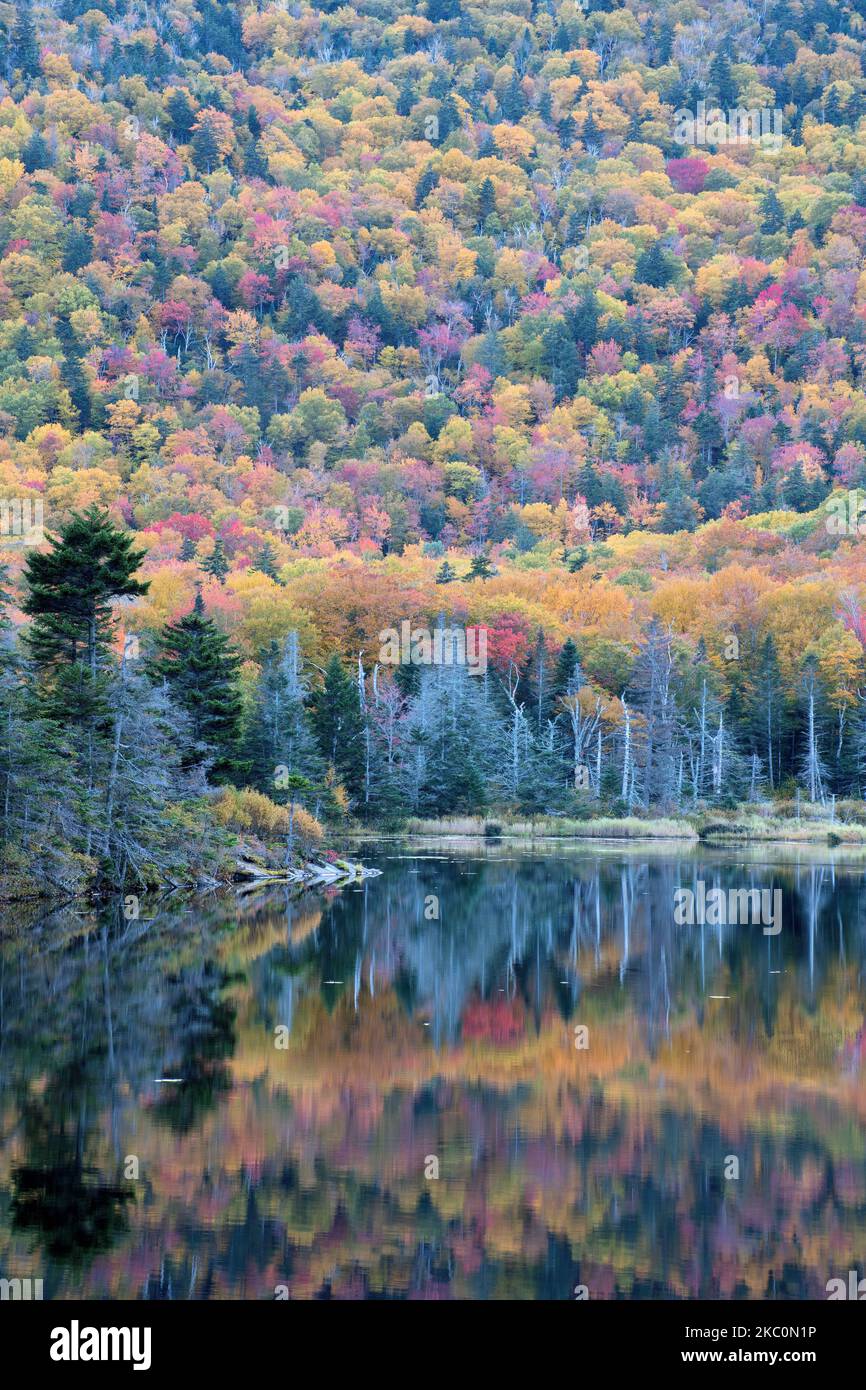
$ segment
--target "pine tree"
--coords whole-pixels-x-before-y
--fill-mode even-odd
[[[252,564],[250,569],[264,574],[278,584],[282,584],[276,564],[276,554],[270,541],[266,539],[258,556]]]
[[[62,257],[62,267],[64,271],[74,274],[80,269],[89,264],[93,257],[93,240],[85,227],[73,226],[67,236]]]
[[[576,137],[576,124],[572,114],[569,111],[563,118],[558,121],[556,126],[557,134],[559,140],[564,149],[568,149],[573,144]]]
[[[192,611],[178,621],[167,625],[157,638],[157,655],[150,665],[151,674],[166,683],[171,700],[187,716],[192,744],[184,756],[184,767],[208,765],[210,779],[215,783],[229,781],[244,769],[238,754],[242,705],[238,681],[241,660],[229,641],[206,615],[201,593],[199,589]]]
[[[568,316],[569,327],[576,343],[581,344],[582,352],[587,353],[598,342],[598,327],[599,313],[598,304],[593,290],[589,287],[584,293],[575,309]]]
[[[435,581],[438,584],[445,584],[453,582],[458,578],[457,572],[453,567],[448,560],[444,560],[436,574]]]
[[[426,198],[439,183],[439,173],[431,168],[426,168],[418,179],[415,192],[414,205],[416,209],[420,209],[423,205]]]
[[[501,98],[500,105],[504,120],[513,123],[518,123],[527,112],[527,101],[518,74],[514,72],[510,81],[504,90]]]
[[[597,154],[600,142],[600,131],[590,110],[585,120],[581,132],[581,139],[585,149],[591,154]]]
[[[493,577],[495,571],[488,557],[482,554],[474,556],[471,562],[470,568],[466,576],[467,580],[478,579],[485,580]]]
[[[168,100],[166,107],[170,122],[172,134],[182,143],[188,142],[196,118],[196,114],[184,90],[178,88]]]
[[[55,331],[63,352],[63,364],[61,368],[61,376],[69,392],[72,403],[78,414],[81,429],[88,429],[91,424],[92,407],[88,380],[84,370],[82,345],[75,334],[67,314],[61,314],[57,317]]]
[[[686,493],[681,481],[678,477],[666,495],[661,530],[668,535],[681,531],[694,531],[697,523],[697,508],[695,503]]]
[[[220,148],[217,140],[209,123],[205,121],[195,129],[192,139],[192,145],[193,155],[197,169],[210,174],[220,161]]]
[[[467,674],[466,668],[455,664],[449,667],[423,668],[406,722],[405,774],[408,804],[417,814],[437,816],[464,812],[478,814],[501,787],[501,771],[506,759],[501,719],[485,692],[485,682]]]
[[[483,180],[479,190],[478,201],[478,213],[479,221],[483,224],[488,216],[495,212],[496,208],[495,186],[489,176]]]
[[[674,37],[672,25],[664,21],[659,24],[655,40],[655,65],[664,66],[669,62],[672,50]]]
[[[213,550],[210,555],[205,558],[201,565],[202,570],[217,578],[220,584],[224,584],[225,579],[230,571],[230,566],[225,553],[224,542],[220,536],[215,539]]]
[[[22,149],[21,158],[28,173],[33,173],[40,169],[49,169],[53,163],[48,144],[39,130],[35,130]]]
[[[562,646],[558,655],[550,683],[550,700],[551,708],[555,708],[558,701],[568,692],[578,667],[578,650],[573,640],[569,637]]]
[[[69,726],[40,717],[27,693],[28,668],[15,644],[7,611],[10,600],[7,568],[0,565],[0,838],[5,853],[15,843],[26,858],[28,874],[35,880],[49,884],[53,890],[66,884],[73,886],[81,865],[75,867],[68,851],[84,845],[81,780],[78,775],[76,753]]]
[[[337,654],[333,654],[325,670],[323,685],[310,698],[311,721],[321,754],[329,765],[333,767],[347,791],[355,798],[362,796],[364,783],[364,740],[365,726],[360,707],[358,685],[345,670]]]
[[[664,288],[670,283],[674,276],[674,270],[669,257],[665,254],[661,240],[657,240],[649,245],[638,257],[635,268],[635,280],[655,288]]]
[[[785,230],[785,212],[784,207],[779,198],[775,188],[771,187],[763,199],[761,205],[763,219],[761,231],[769,235]]]
[[[408,83],[402,87],[395,106],[396,114],[402,117],[409,116],[417,100],[417,93],[412,83]]]
[[[440,104],[438,115],[439,131],[439,140],[444,141],[454,130],[458,130],[461,124],[459,112],[450,92]]]
[[[244,158],[244,170],[250,177],[268,180],[270,176],[270,169],[259,140],[251,140],[246,150]]]
[[[727,109],[736,106],[738,99],[738,88],[733,79],[731,65],[729,58],[723,50],[719,49],[711,62],[709,70],[710,84],[718,99],[719,105]]]
[[[16,19],[13,27],[11,44],[14,66],[20,69],[24,76],[32,78],[39,76],[42,71],[40,53],[30,0],[19,0]]]
[[[133,549],[133,538],[115,527],[107,514],[94,505],[83,513],[75,513],[51,541],[48,551],[30,551],[23,576],[28,590],[21,608],[32,620],[26,639],[36,669],[39,703],[44,713],[81,724],[95,717],[104,704],[99,685],[116,625],[111,606],[113,600],[144,595],[150,586],[134,577],[144,554]]]
[[[811,490],[806,478],[801,460],[797,460],[792,470],[785,479],[781,489],[782,497],[786,506],[797,512],[803,512],[809,510],[811,505]]]
[[[556,319],[545,332],[543,338],[546,370],[555,392],[557,403],[575,393],[580,371],[580,361],[575,343],[565,323]]]
[[[179,556],[181,562],[187,563],[196,560],[197,548],[196,543],[191,537],[187,536],[183,540]]]
[[[587,460],[578,474],[578,491],[590,509],[599,506],[604,499],[604,490],[602,481],[597,469],[591,460]]]

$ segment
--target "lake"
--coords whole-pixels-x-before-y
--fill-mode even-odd
[[[141,902],[140,916],[127,921],[121,899],[103,914],[7,907],[0,960],[0,1278],[42,1278],[45,1298],[224,1299],[824,1299],[827,1280],[862,1268],[866,1254],[866,906],[862,857],[829,850],[496,842],[376,840],[357,849],[382,875],[356,887],[294,898],[282,889]],[[751,922],[674,922],[676,890],[692,886],[781,892],[779,931]]]

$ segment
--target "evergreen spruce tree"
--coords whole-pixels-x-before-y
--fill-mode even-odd
[[[635,268],[635,280],[656,288],[664,288],[670,283],[674,276],[674,270],[669,257],[665,252],[661,241],[657,240],[649,245],[638,257]]]
[[[395,106],[396,114],[402,117],[409,116],[414,105],[417,100],[417,94],[412,84],[408,83],[402,87]]]
[[[323,685],[310,698],[311,722],[322,757],[334,768],[341,782],[352,797],[357,799],[362,795],[364,783],[364,740],[365,726],[360,707],[357,682],[345,671],[338,655],[334,653],[325,669]]]
[[[244,157],[244,170],[250,177],[268,180],[270,176],[270,169],[259,140],[251,140],[248,145]]]
[[[502,113],[504,120],[513,123],[518,123],[528,110],[527,101],[518,75],[515,71],[503,92],[500,103]]]
[[[717,97],[719,105],[726,109],[736,106],[738,99],[738,88],[733,79],[730,59],[721,47],[716,53],[710,65],[709,72],[710,83]]]
[[[30,551],[23,576],[28,590],[21,608],[32,620],[26,639],[36,671],[37,702],[43,714],[77,724],[89,723],[105,707],[101,683],[116,625],[111,606],[114,600],[145,595],[150,585],[134,578],[144,553],[133,550],[133,538],[115,527],[107,514],[94,505],[83,513],[75,513],[51,541],[48,551]]]
[[[560,320],[554,320],[543,336],[543,341],[546,370],[555,392],[557,403],[575,393],[580,371],[580,361],[575,343],[565,323]]]
[[[32,619],[24,640],[29,654],[29,710],[43,747],[43,770],[60,765],[65,773],[52,785],[52,794],[62,798],[49,820],[60,845],[80,850],[88,859],[99,844],[105,811],[105,775],[116,730],[116,719],[112,699],[113,662],[110,649],[117,625],[111,606],[116,599],[142,596],[150,586],[134,578],[142,555],[134,550],[132,537],[115,528],[108,515],[95,506],[82,513],[75,513],[50,541],[48,551],[30,551],[24,573],[26,592],[21,608]],[[42,862],[57,859],[57,849],[45,844],[41,848]],[[23,777],[30,775],[25,755]]]
[[[439,173],[431,168],[427,168],[421,174],[416,185],[414,203],[415,209],[420,209],[423,205],[425,200],[437,185],[439,181]]]
[[[258,556],[252,564],[250,569],[264,574],[278,584],[282,583],[276,564],[276,554],[270,541],[266,539]]]
[[[192,136],[192,149],[196,166],[199,170],[209,174],[220,164],[220,151],[218,142],[209,123],[206,121],[197,127]]]
[[[171,700],[185,715],[188,721],[192,747],[186,750],[183,761],[186,768],[208,764],[210,781],[217,783],[231,780],[244,770],[239,754],[240,728],[242,704],[238,681],[241,660],[229,641],[206,615],[200,589],[191,612],[176,622],[167,625],[157,638],[157,655],[150,665],[151,674],[165,682]]]
[[[40,169],[47,169],[51,167],[52,161],[48,145],[41,132],[35,130],[22,149],[21,158],[28,173],[33,173]]]
[[[0,564],[0,844],[4,858],[0,872],[5,873],[7,863],[14,867],[16,854],[25,856],[30,879],[48,882],[55,888],[67,877],[72,863],[68,851],[82,844],[81,791],[73,750],[64,727],[39,716],[27,694],[28,668],[15,643],[7,608],[11,600],[7,567]]]
[[[585,120],[581,132],[581,140],[586,150],[591,154],[597,154],[599,149],[600,141],[600,133],[591,111],[590,111]]]
[[[483,811],[500,784],[498,780],[503,764],[502,721],[485,692],[485,682],[467,674],[465,667],[456,665],[449,667],[423,668],[406,722],[406,768],[407,802],[417,814],[434,816]]]
[[[798,459],[793,468],[783,482],[781,491],[783,500],[786,506],[797,512],[803,512],[809,510],[812,504],[812,497],[810,485],[806,479],[802,464]]]
[[[93,240],[86,228],[73,226],[67,235],[62,258],[62,267],[64,271],[74,274],[93,260]]]
[[[485,580],[494,576],[495,571],[489,559],[486,555],[481,554],[473,557],[469,570],[466,576],[467,579],[478,579]]]
[[[220,584],[224,584],[225,579],[230,571],[230,566],[225,553],[224,543],[221,537],[217,537],[214,543],[213,552],[201,563],[201,569],[217,578]]]
[[[587,288],[575,308],[568,316],[569,327],[576,343],[580,343],[584,355],[598,342],[598,327],[599,313],[598,304],[592,288]]]
[[[453,582],[458,578],[457,572],[449,562],[448,560],[444,560],[436,574],[435,581],[438,584],[445,584]]]
[[[57,318],[55,331],[63,352],[63,364],[61,368],[61,377],[69,392],[72,403],[78,415],[81,428],[86,430],[92,424],[92,406],[88,380],[84,370],[82,345],[73,330],[68,315],[60,314]]]
[[[578,650],[573,640],[569,636],[559,651],[550,682],[550,700],[552,708],[568,692],[578,666]]]
[[[774,187],[770,189],[762,200],[761,207],[763,213],[762,232],[772,234],[785,230],[785,214],[784,207]]]
[[[16,20],[13,26],[11,47],[14,66],[20,69],[25,77],[34,78],[39,76],[42,70],[39,46],[33,17],[31,0],[18,0]]]
[[[478,202],[478,216],[481,224],[496,210],[495,187],[488,175],[483,181],[479,189]]]
[[[686,493],[681,480],[677,477],[665,497],[665,503],[661,530],[668,535],[681,531],[694,531],[697,523],[697,515],[696,504]]]
[[[459,112],[450,92],[440,104],[438,115],[439,129],[439,141],[444,141],[455,130],[459,130],[461,122]]]
[[[196,114],[184,90],[178,89],[173,92],[166,105],[167,112],[170,121],[172,134],[182,143],[187,143],[190,138]]]

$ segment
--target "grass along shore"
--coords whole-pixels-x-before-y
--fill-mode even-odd
[[[533,819],[485,816],[468,816],[433,819],[411,818],[402,825],[402,832],[412,835],[480,838],[598,840],[672,840],[713,843],[762,841],[828,845],[843,845],[866,848],[866,824],[811,814],[797,817],[750,810],[744,812],[674,817],[599,817],[585,820],[554,816],[540,816]]]

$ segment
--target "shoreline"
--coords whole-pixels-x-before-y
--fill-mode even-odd
[[[584,822],[555,819],[533,821],[466,818],[413,819],[394,829],[358,828],[345,832],[350,840],[426,838],[497,841],[600,843],[667,843],[694,846],[750,846],[757,843],[866,851],[866,826],[841,822],[807,821],[784,818],[757,818],[747,823],[733,820],[729,826],[715,821],[707,826],[684,819],[601,818]]]

